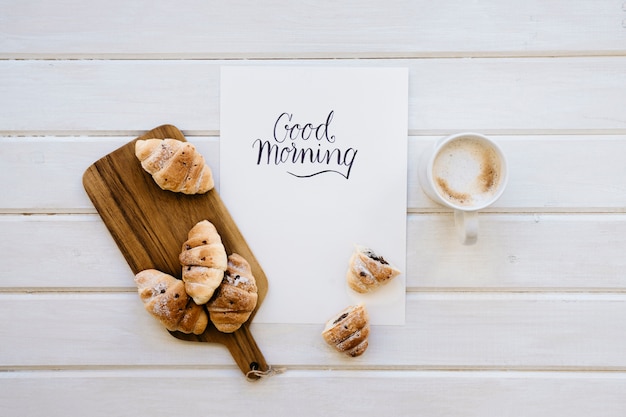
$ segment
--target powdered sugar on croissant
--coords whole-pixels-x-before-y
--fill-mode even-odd
[[[327,343],[338,351],[352,357],[359,356],[364,353],[368,346],[369,326],[369,316],[364,304],[357,304],[346,308],[337,314],[328,321],[322,333],[323,338]]]
[[[150,313],[170,331],[180,331],[186,333],[202,334],[208,323],[208,317],[202,306],[197,305],[186,293],[182,281],[155,269],[149,269],[140,272],[135,276],[138,292],[144,304],[145,309]]]
[[[161,189],[188,194],[203,194],[214,187],[214,182],[212,172],[202,156],[191,143],[168,138],[166,139],[157,139],[137,140],[135,144],[135,154],[144,169],[151,174],[154,180]]]
[[[212,223],[206,219],[197,223],[188,233],[188,239],[183,244],[179,259],[183,267],[182,272],[182,278],[185,284],[185,290],[192,297],[196,303],[201,305],[207,303],[212,296],[215,290],[222,282],[227,266],[227,255],[220,236]]]
[[[248,320],[252,312],[256,308],[258,297],[258,289],[249,264],[243,257],[237,254],[231,254],[228,258],[228,266],[222,282],[216,291],[214,297],[206,304],[210,319],[218,330],[227,333],[235,332],[241,325]]]
[[[372,249],[361,246],[357,246],[349,261],[349,267],[346,276],[347,281],[350,287],[355,291],[361,293],[368,293],[387,283],[397,276],[402,272],[393,266],[381,256],[374,252]]]

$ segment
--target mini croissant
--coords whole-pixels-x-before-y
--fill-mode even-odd
[[[222,282],[216,291],[214,297],[206,304],[210,319],[219,331],[226,333],[231,333],[237,330],[242,324],[248,320],[257,303],[258,296],[257,291],[256,281],[252,274],[249,263],[241,256],[237,254],[231,254],[228,258],[228,266]]]
[[[219,234],[214,225],[206,219],[197,223],[188,233],[188,240],[184,242],[179,258],[182,268],[182,278],[185,284],[185,289],[198,305],[206,304],[212,296],[216,288],[221,284],[227,265],[227,255]]]
[[[328,321],[322,334],[324,340],[338,351],[352,357],[359,356],[364,353],[368,346],[369,326],[369,317],[366,308],[362,303],[354,306],[349,306]]]
[[[172,139],[148,139],[146,140],[137,140],[135,144],[135,154],[144,169],[151,174],[158,186],[165,190],[187,194],[202,194],[215,187],[211,169],[205,162],[204,158],[191,143]]]
[[[185,292],[183,282],[169,275],[154,269],[149,269],[139,272],[135,277],[135,281],[138,287],[138,292],[144,304],[145,309],[162,323],[169,331],[180,331],[187,334],[192,333],[197,335],[203,333],[207,326],[208,322],[207,314],[202,307],[194,303],[192,299]]]
[[[349,261],[349,267],[346,276],[347,281],[350,287],[355,291],[361,293],[368,293],[387,283],[396,276],[400,275],[401,271],[391,265],[381,256],[377,254],[371,249],[361,246],[357,246]]]

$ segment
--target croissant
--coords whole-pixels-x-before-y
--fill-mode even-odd
[[[203,194],[214,187],[214,182],[212,172],[202,156],[191,143],[172,139],[148,139],[146,140],[137,140],[135,144],[135,154],[144,169],[151,174],[158,186],[165,190],[190,194]]]
[[[346,277],[349,286],[355,291],[361,293],[368,293],[387,283],[395,277],[400,275],[401,271],[391,265],[381,256],[377,254],[371,249],[361,246],[357,246],[349,261],[349,266]]]
[[[162,323],[169,331],[180,331],[188,334],[193,333],[197,335],[203,333],[208,323],[208,317],[203,308],[195,303],[185,292],[183,282],[169,275],[154,269],[140,271],[135,277],[135,281],[138,287],[138,292],[144,304],[145,309]]]
[[[183,244],[179,259],[182,266],[182,277],[186,291],[194,300],[199,305],[205,304],[212,296],[216,288],[221,284],[227,265],[227,255],[219,234],[214,225],[206,219],[197,223],[188,233],[188,239]]]
[[[252,274],[249,263],[241,256],[235,253],[228,256],[228,266],[222,282],[216,291],[214,297],[206,304],[210,319],[219,331],[226,333],[231,333],[238,329],[242,324],[248,320],[257,303],[258,296],[257,291],[256,281]]]
[[[367,310],[363,304],[357,304],[346,308],[329,320],[326,325],[322,335],[327,344],[333,347],[338,351],[352,357],[359,356],[364,353],[368,346],[369,326],[369,318]]]

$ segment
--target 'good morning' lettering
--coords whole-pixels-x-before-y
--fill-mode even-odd
[[[336,173],[348,179],[358,151],[351,147],[344,149],[335,146],[336,137],[330,133],[330,126],[334,116],[334,111],[330,111],[325,122],[317,124],[311,123],[292,123],[293,114],[285,112],[280,115],[274,123],[272,140],[255,139],[252,146],[257,153],[256,165],[291,165],[286,173],[301,178],[306,178],[325,173]]]

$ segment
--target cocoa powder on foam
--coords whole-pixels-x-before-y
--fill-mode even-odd
[[[448,200],[455,204],[467,206],[478,205],[483,201],[490,199],[497,186],[500,176],[500,164],[496,152],[489,146],[476,139],[470,138],[459,138],[445,145],[440,151],[434,163],[433,172],[434,178],[440,193]]]

